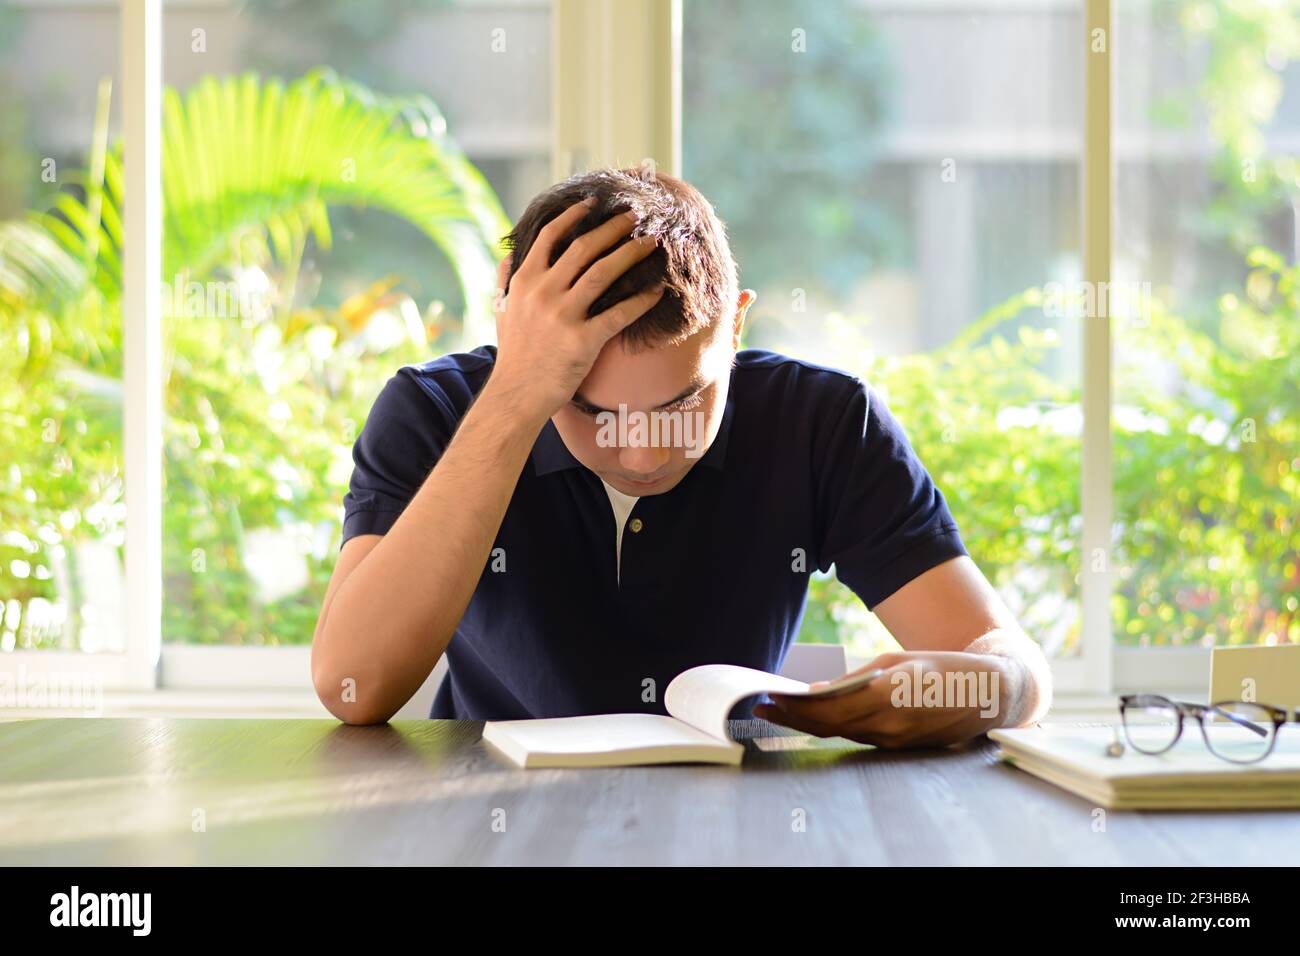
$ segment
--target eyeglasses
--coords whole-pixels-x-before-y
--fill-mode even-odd
[[[1280,727],[1292,719],[1286,708],[1252,702],[1226,701],[1208,705],[1177,701],[1159,695],[1135,694],[1120,697],[1119,709],[1126,739],[1135,750],[1148,755],[1159,755],[1173,748],[1181,736],[1185,717],[1198,722],[1206,746],[1215,755],[1232,763],[1247,764],[1264,760],[1274,748]],[[1296,713],[1295,721],[1300,722],[1300,712]],[[1213,730],[1207,727],[1207,718]]]

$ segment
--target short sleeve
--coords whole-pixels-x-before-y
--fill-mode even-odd
[[[825,572],[833,563],[837,575],[870,609],[922,573],[950,559],[968,554],[943,496],[913,450],[903,430],[878,394],[863,382],[854,380],[854,389],[817,444],[817,471],[819,539],[818,567]]]
[[[353,447],[354,466],[348,491],[343,500],[344,510],[342,542],[363,534],[386,534],[419,489],[450,441],[454,428],[446,412],[447,403],[437,401],[415,377],[404,370],[394,375],[381,390]],[[430,381],[427,387],[438,387]]]

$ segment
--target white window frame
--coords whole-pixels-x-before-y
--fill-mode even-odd
[[[124,339],[127,645],[124,653],[22,651],[4,655],[6,664],[29,674],[73,671],[101,676],[105,687],[118,689],[191,688],[309,688],[308,646],[261,648],[162,644],[162,463],[161,310],[157,295],[162,245],[161,147],[161,0],[120,0],[124,170]],[[604,164],[639,165],[648,161],[673,174],[681,170],[681,86],[682,0],[552,0],[553,178]],[[1209,648],[1146,649],[1114,648],[1110,614],[1113,498],[1111,413],[1112,329],[1108,315],[1082,323],[1082,512],[1081,649],[1076,657],[1052,661],[1058,692],[1106,693],[1123,688],[1204,689],[1209,671]],[[1112,0],[1081,0],[1085,68],[1082,153],[1082,279],[1100,283],[1111,279],[1114,192],[1113,97],[1115,88]],[[1092,49],[1095,30],[1105,31],[1104,52]]]
[[[161,302],[158,293],[162,256],[161,127],[162,60],[161,0],[121,0],[119,21],[123,152],[123,289],[122,312],[124,344],[123,463],[126,505],[125,536],[126,642],[122,652],[16,651],[3,655],[4,667],[19,678],[57,675],[74,676],[111,689],[149,690],[156,688],[161,646],[162,594],[162,449]]]

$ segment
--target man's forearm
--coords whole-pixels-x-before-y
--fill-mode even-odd
[[[387,720],[418,689],[446,648],[470,600],[484,568],[520,474],[545,419],[503,388],[494,388],[490,379],[463,419],[448,448],[389,532],[345,579],[323,610],[314,643],[313,678],[325,704],[339,717],[352,723]],[[351,699],[330,700],[346,686],[353,688]]]
[[[1006,727],[1024,726],[1037,722],[1045,715],[1052,702],[1052,679],[1049,665],[1040,647],[1017,628],[1000,628],[982,636],[963,649],[967,653],[991,655],[1005,659],[1006,666],[1002,668],[1000,699],[1001,720],[997,726]]]

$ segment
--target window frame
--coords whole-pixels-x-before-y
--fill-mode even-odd
[[[31,675],[70,671],[102,677],[105,688],[133,690],[189,687],[275,689],[308,687],[310,647],[208,647],[162,643],[162,459],[161,304],[153,290],[161,273],[162,227],[161,160],[162,0],[120,0],[124,161],[124,465],[127,508],[126,545],[127,646],[124,652],[97,654],[56,651],[14,651],[4,657],[7,664]],[[594,165],[654,163],[668,173],[681,169],[682,0],[552,0],[552,169],[557,180]],[[1081,641],[1078,655],[1051,661],[1058,693],[1108,693],[1122,689],[1201,690],[1208,680],[1210,649],[1202,647],[1139,649],[1114,647],[1111,621],[1113,485],[1111,413],[1112,329],[1108,314],[1082,322]],[[1082,279],[1096,283],[1109,282],[1113,252],[1115,35],[1112,0],[1075,0],[1081,5],[1085,61],[1081,181]],[[1101,51],[1093,48],[1097,30],[1104,41]]]
[[[119,15],[123,161],[122,323],[123,327],[123,469],[127,516],[125,520],[125,650],[90,653],[75,651],[22,650],[5,653],[3,660],[22,679],[60,679],[66,674],[91,681],[100,688],[120,690],[152,690],[158,687],[162,617],[162,463],[161,300],[157,293],[162,270],[161,112],[162,87],[162,35],[161,0],[119,0]]]

